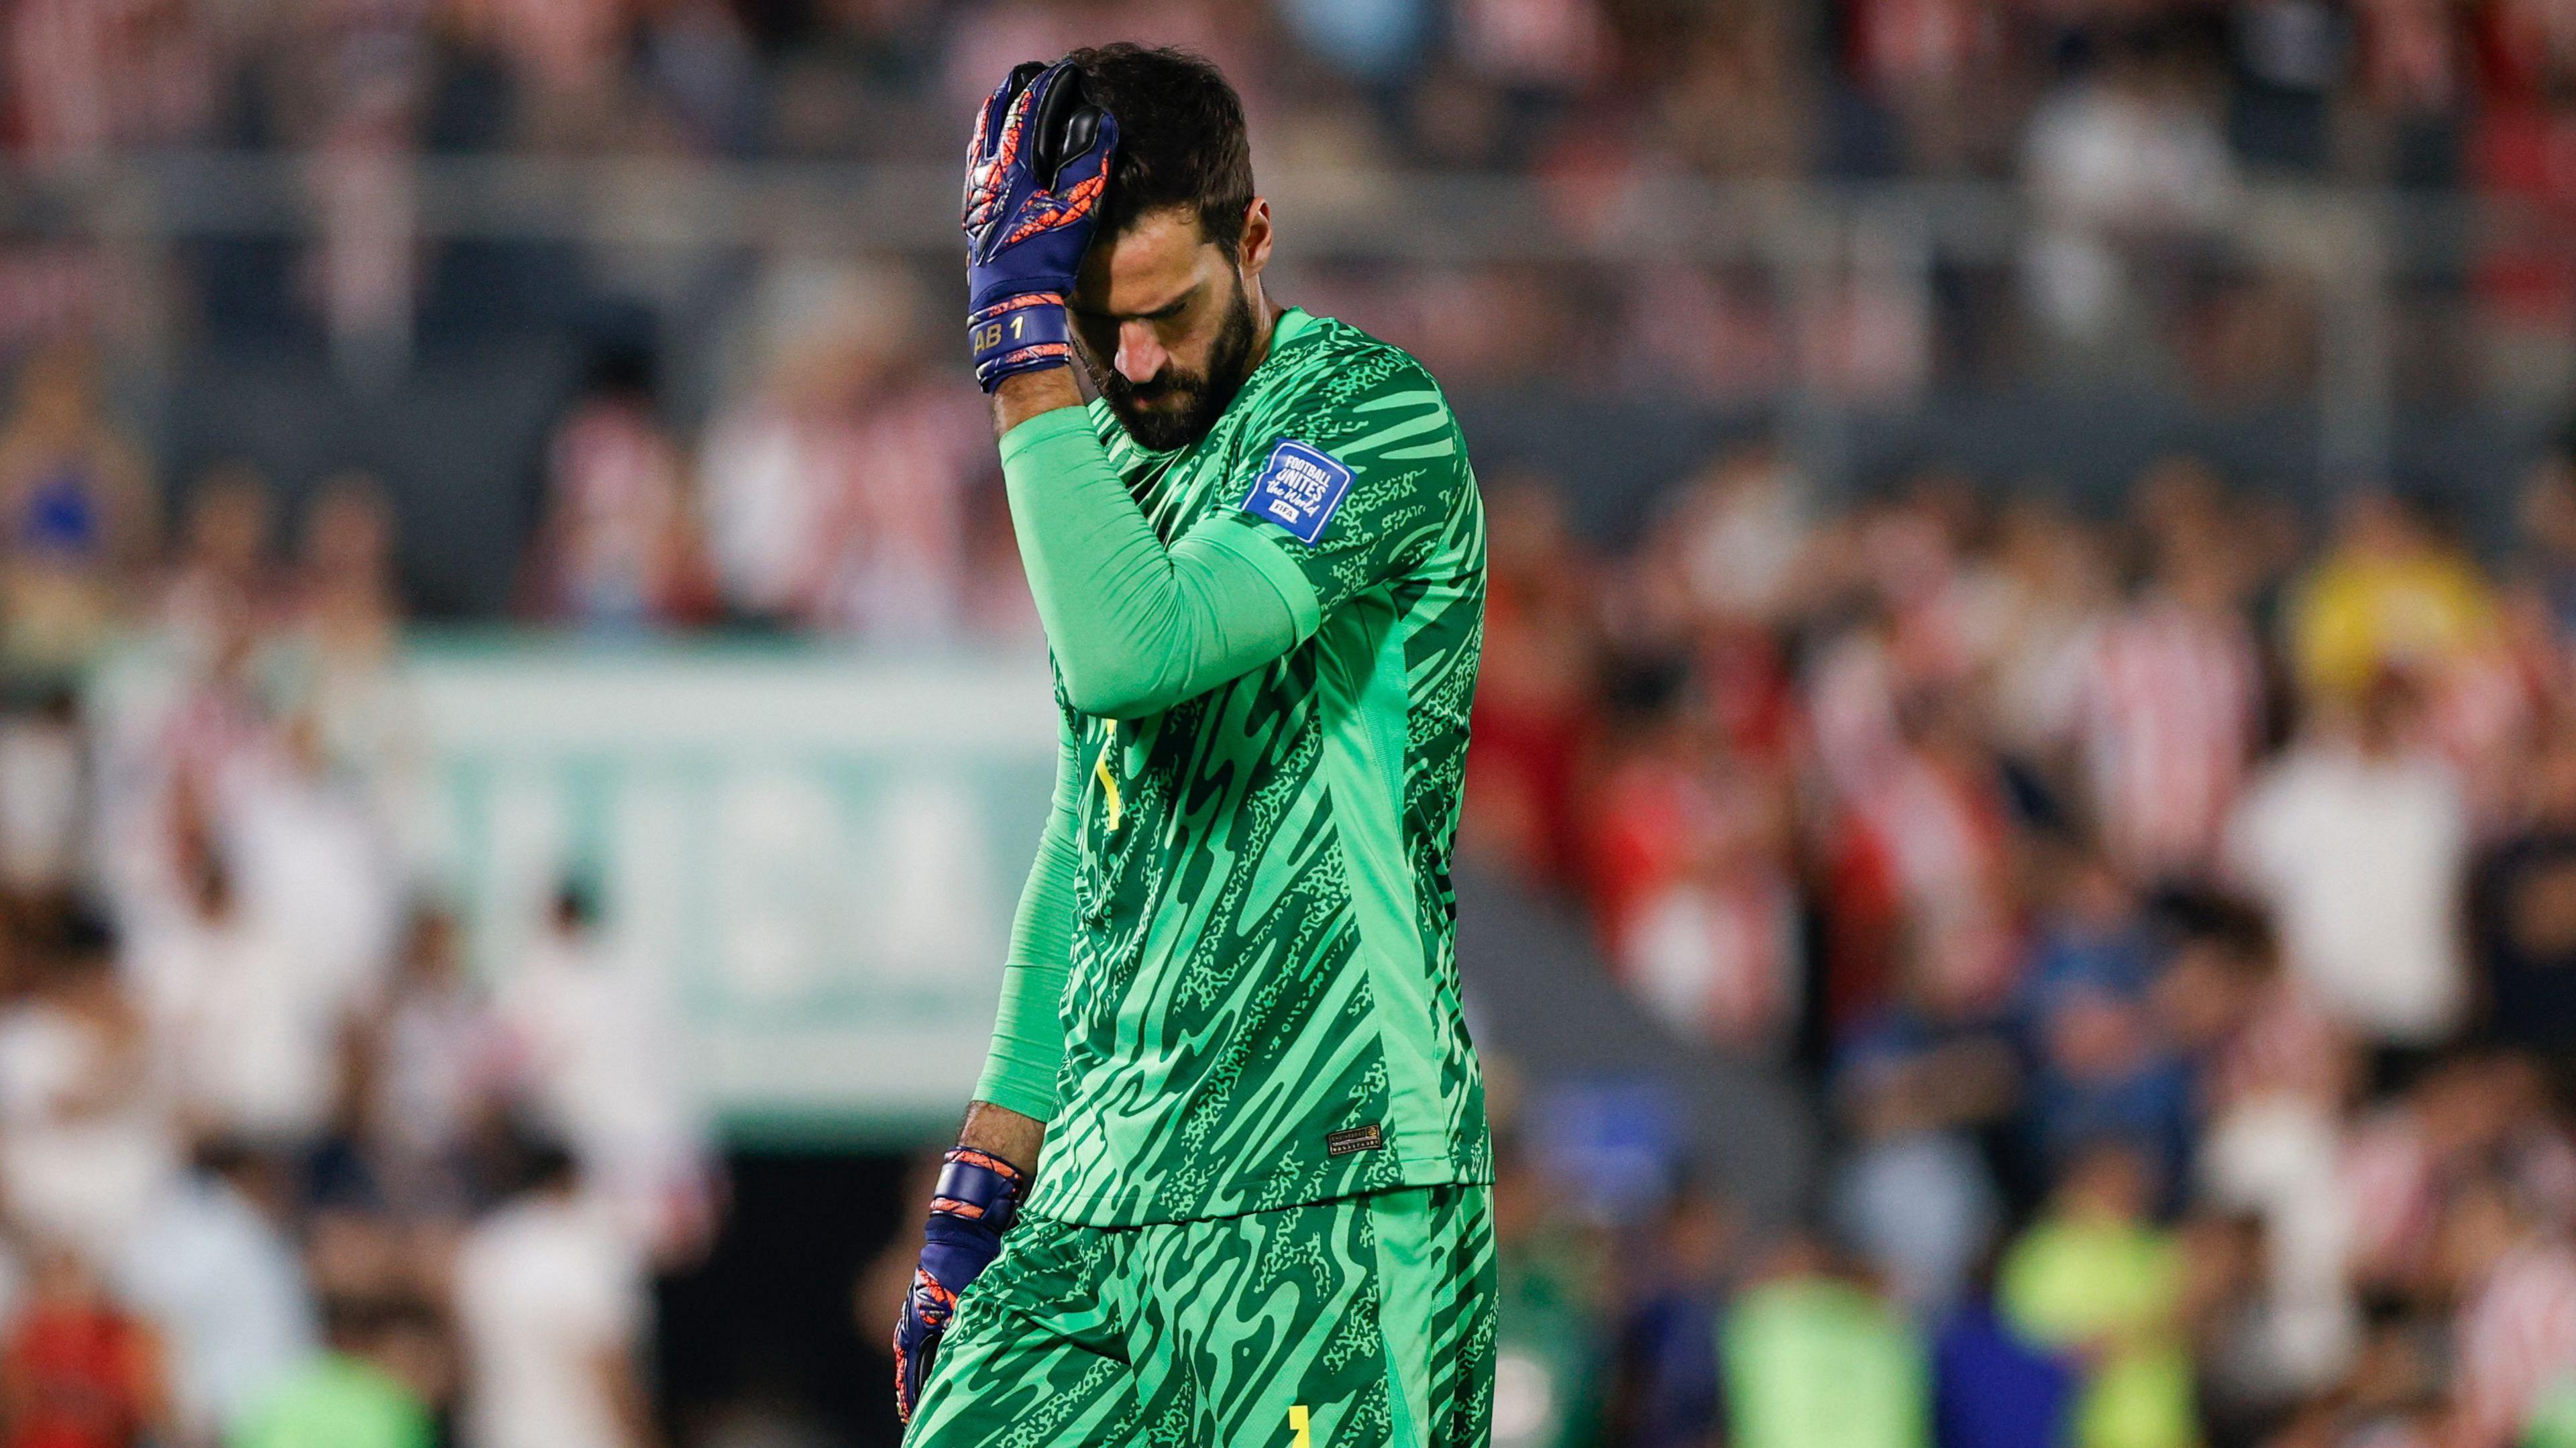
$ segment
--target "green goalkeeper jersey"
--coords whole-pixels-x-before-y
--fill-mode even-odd
[[[1491,1181],[1481,1077],[1462,1016],[1454,944],[1451,862],[1485,598],[1485,521],[1459,428],[1434,382],[1412,357],[1343,323],[1290,310],[1278,321],[1269,352],[1208,435],[1177,453],[1142,452],[1103,403],[1090,407],[1087,428],[1162,544],[1185,536],[1252,563],[1297,614],[1297,644],[1265,664],[1144,717],[1100,718],[1075,707],[1058,646],[1058,693],[1066,748],[1057,827],[1072,874],[1056,1099],[1030,1212],[1076,1224],[1127,1226],[1235,1215],[1390,1188]],[[1057,417],[1054,445],[1090,449],[1067,410],[1024,425],[1004,448],[1040,446]]]

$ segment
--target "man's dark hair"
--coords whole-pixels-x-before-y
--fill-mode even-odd
[[[1114,115],[1120,128],[1117,152],[1098,222],[1100,236],[1116,237],[1148,213],[1180,207],[1196,215],[1204,239],[1231,252],[1240,241],[1254,190],[1246,123],[1240,97],[1212,62],[1183,50],[1120,43],[1076,50],[1068,57],[1082,72],[1088,98]]]

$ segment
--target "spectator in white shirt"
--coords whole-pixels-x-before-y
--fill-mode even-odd
[[[41,982],[30,998],[0,1014],[0,1171],[14,1223],[38,1239],[67,1245],[94,1264],[112,1260],[177,1164],[177,1135],[163,1096],[153,1088],[146,1031],[112,967],[114,937],[102,920],[77,908],[44,932]]]
[[[340,1010],[378,990],[401,929],[405,878],[401,847],[364,778],[333,768],[318,717],[307,713],[288,720],[266,747],[244,753],[219,778],[212,803],[218,843],[231,861],[243,909],[275,931],[294,955],[307,987],[331,994]]]
[[[849,636],[913,643],[954,631],[964,616],[967,587],[967,509],[971,487],[991,475],[990,444],[980,443],[977,410],[942,382],[921,380],[922,299],[908,279],[891,271],[790,267],[771,279],[766,309],[773,317],[757,383],[724,403],[700,447],[708,549],[725,604],[736,613]]]
[[[90,799],[78,700],[69,689],[57,689],[32,710],[0,718],[0,887],[22,898],[58,893],[71,886],[85,840]]]
[[[2278,920],[2288,962],[2327,1011],[2365,1041],[2382,1048],[2418,1050],[2442,1043],[2460,1022],[2467,996],[2460,923],[2469,837],[2465,799],[2449,767],[2419,738],[2417,697],[2406,679],[2386,673],[2367,690],[2349,719],[2322,712],[2311,720],[2301,740],[2257,779],[2229,823],[2227,848],[2231,864]]]
[[[610,1206],[584,1191],[572,1154],[553,1145],[525,1148],[526,1189],[475,1227],[459,1251],[453,1307],[465,1348],[467,1375],[465,1444],[470,1448],[650,1448],[659,1441],[635,1363],[647,1324],[644,1266]]]
[[[112,1280],[121,1298],[153,1323],[166,1348],[174,1419],[186,1442],[216,1443],[256,1399],[302,1365],[318,1344],[315,1317],[298,1251],[281,1227],[286,1186],[275,1164],[238,1140],[216,1139],[197,1150],[196,1170],[173,1179],[156,1199],[113,1266]]]
[[[590,890],[574,883],[559,891],[542,929],[497,999],[498,1015],[508,1054],[540,1123],[567,1142],[596,1191],[616,1205],[629,1230],[662,1262],[684,1258],[703,1244],[712,1227],[706,1130],[678,1030],[658,981],[601,926]]]
[[[305,961],[267,920],[244,908],[225,862],[209,853],[196,860],[186,913],[146,933],[128,959],[129,974],[150,1028],[156,1061],[186,1123],[197,1132],[247,1137],[277,1148],[304,1144],[321,1135],[335,1101],[343,1026],[342,993],[307,969]]]

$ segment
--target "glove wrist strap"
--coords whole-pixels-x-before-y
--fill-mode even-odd
[[[960,1146],[947,1152],[930,1207],[934,1216],[943,1215],[979,1223],[997,1234],[1008,1229],[1016,1219],[1018,1198],[1026,1180],[1025,1172],[998,1157],[977,1149]]]
[[[1033,292],[1010,297],[969,315],[969,344],[977,377],[984,390],[991,393],[1004,378],[1018,373],[1069,365],[1072,359],[1071,330],[1063,294],[1051,292]]]

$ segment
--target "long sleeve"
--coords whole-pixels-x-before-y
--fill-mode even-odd
[[[1125,719],[1152,715],[1278,658],[1316,630],[1321,613],[1314,587],[1292,559],[1228,517],[1212,516],[1165,547],[1111,466],[1083,408],[1064,408],[1038,415],[1011,430],[1001,441],[1004,477],[1022,560],[1070,702],[1085,714]]]
[[[1011,932],[996,1023],[975,1098],[1043,1122],[1053,1117],[1057,1104],[1057,1073],[1065,1047],[1059,1009],[1068,971],[1073,926],[1077,812],[1081,783],[1076,742],[1060,721],[1058,766],[1051,809],[1035,860],[1023,888]]]

